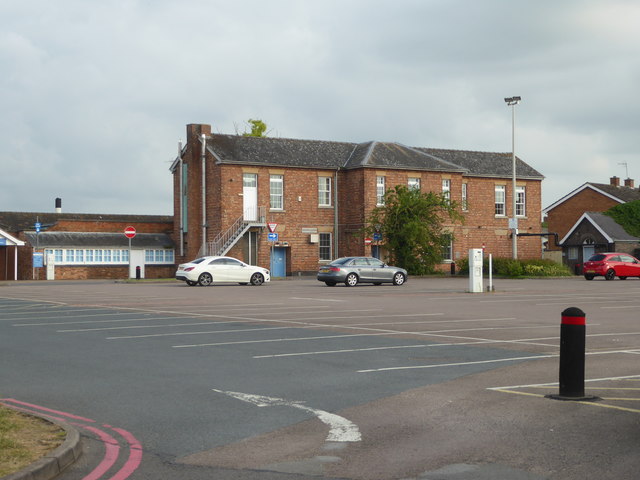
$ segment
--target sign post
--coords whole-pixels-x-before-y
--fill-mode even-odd
[[[127,226],[124,231],[124,235],[128,238],[129,244],[129,270],[130,272],[129,277],[132,278],[131,275],[131,264],[132,260],[131,249],[131,243],[132,239],[136,236],[136,231],[135,227],[131,226]]]

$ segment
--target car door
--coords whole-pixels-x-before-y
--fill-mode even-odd
[[[217,283],[222,282],[228,281],[227,276],[226,267],[224,258],[215,258],[209,262],[206,269],[212,276],[213,282]]]
[[[244,263],[232,258],[225,258],[225,267],[226,281],[233,282],[243,283],[249,281],[249,270]]]
[[[385,263],[378,259],[371,258],[367,260],[369,260],[371,271],[371,276],[373,280],[377,280],[386,282],[392,280],[393,270],[385,266]]]
[[[628,255],[620,255],[620,259],[622,263],[620,263],[618,276],[640,276],[640,264],[636,263],[638,261],[632,257]]]
[[[368,262],[366,258],[355,258],[352,262],[352,268],[357,274],[361,282],[370,281],[371,279],[371,270]]]

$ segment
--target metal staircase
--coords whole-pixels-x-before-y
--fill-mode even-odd
[[[255,227],[266,227],[266,207],[260,206],[257,213],[256,220],[246,220],[244,215],[238,218],[231,227],[224,231],[219,233],[213,240],[204,244],[201,248],[198,256],[223,256],[237,243],[250,228]]]

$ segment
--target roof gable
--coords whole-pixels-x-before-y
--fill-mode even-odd
[[[577,221],[559,243],[563,245],[573,234],[583,221],[589,222],[599,233],[601,233],[608,243],[625,242],[638,242],[640,239],[627,233],[621,225],[619,224],[612,218],[599,212],[585,212]]]
[[[543,213],[547,213],[583,191],[587,189],[591,190],[620,204],[640,199],[640,190],[622,186],[617,186],[587,182],[582,185],[560,199],[544,209],[543,208]]]

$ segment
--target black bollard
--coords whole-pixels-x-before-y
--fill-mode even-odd
[[[136,266],[136,278],[137,280],[141,279],[141,268],[140,266]]]
[[[547,397],[562,400],[599,400],[595,396],[585,396],[584,386],[585,368],[585,354],[586,324],[585,313],[577,307],[571,307],[564,310],[561,315],[560,354],[559,389],[559,395],[551,395]]]

